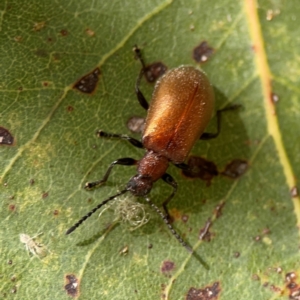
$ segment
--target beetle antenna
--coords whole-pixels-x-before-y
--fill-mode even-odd
[[[150,205],[160,216],[164,221],[166,225],[167,225],[169,229],[176,238],[180,243],[183,247],[185,247],[188,252],[192,254],[193,254],[193,249],[188,245],[187,244],[182,238],[175,230],[171,224],[170,223],[167,216],[163,214],[163,212],[147,197],[145,197],[145,199]]]
[[[99,209],[110,201],[123,194],[127,192],[128,190],[129,189],[124,189],[126,190],[123,190],[117,194],[110,197],[99,204],[87,214],[79,220],[79,221],[66,231],[66,233],[67,235],[71,233],[76,229],[88,218],[93,214]]]

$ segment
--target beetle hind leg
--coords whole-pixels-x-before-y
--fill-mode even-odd
[[[220,134],[221,128],[221,117],[222,113],[226,111],[239,109],[242,106],[238,104],[233,104],[235,105],[230,105],[225,107],[225,108],[219,110],[218,109],[216,114],[217,120],[217,132],[213,133],[206,133],[206,132],[201,135],[199,139],[203,140],[207,140],[215,138]]]
[[[103,184],[107,181],[113,167],[118,164],[119,165],[131,166],[136,164],[137,162],[138,161],[132,158],[121,158],[111,163],[105,174],[102,179],[99,180],[94,182],[87,182],[85,185],[85,189],[89,190],[99,186]]]

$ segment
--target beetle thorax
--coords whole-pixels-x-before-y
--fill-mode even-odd
[[[167,158],[163,156],[161,156],[156,153],[152,151],[147,151],[144,157],[139,161],[138,166],[138,174],[131,178],[127,185],[128,190],[132,192],[136,196],[145,196],[151,191],[153,183],[157,180],[162,177],[162,176],[166,171],[168,167],[169,162]]]

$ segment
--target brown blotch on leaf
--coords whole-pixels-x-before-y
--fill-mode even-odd
[[[95,32],[89,28],[88,27],[85,31],[87,35],[91,37],[95,35]]]
[[[202,240],[209,241],[207,242],[211,241],[212,235],[209,231],[210,228],[212,224],[211,219],[208,219],[206,222],[206,223],[204,227],[200,229],[199,235],[199,239]]]
[[[221,217],[223,208],[225,204],[225,202],[222,202],[216,206],[214,212],[216,216],[216,218],[217,218]]]
[[[44,199],[48,197],[49,193],[48,192],[44,192],[42,195],[42,199]]]
[[[196,289],[198,288],[191,287],[188,292],[185,299],[188,300],[215,300],[219,299],[220,294],[221,290],[220,283],[218,282],[214,282],[211,286],[207,286],[201,289]]]
[[[38,49],[34,52],[36,55],[36,56],[44,58],[47,58],[48,56],[48,52],[46,50],[42,49]]]
[[[193,53],[193,57],[195,61],[199,63],[203,63],[207,61],[213,54],[214,53],[214,49],[211,47],[209,45],[206,41],[204,41],[194,48]]]
[[[154,82],[166,72],[167,68],[168,67],[161,62],[155,62],[151,64],[146,66],[144,70],[144,75],[146,79],[149,83],[153,83]]]
[[[56,216],[59,214],[59,210],[54,210],[53,215]]]
[[[186,215],[183,215],[182,214],[181,219],[185,224],[188,220],[190,218]]]
[[[289,291],[289,299],[295,300],[299,300],[300,298],[300,285],[296,282],[297,278],[297,276],[295,272],[290,272],[285,275],[286,284],[287,282],[286,287]]]
[[[10,146],[14,145],[14,138],[10,132],[5,128],[0,126],[0,146],[2,145],[6,145]]]
[[[30,179],[29,184],[32,185],[35,183],[34,179]]]
[[[11,203],[8,207],[10,211],[14,211],[12,212],[16,211],[16,205],[12,204]]]
[[[67,36],[68,35],[68,31],[64,29],[60,31],[61,35],[63,36]]]
[[[74,109],[74,107],[70,105],[67,107],[67,111],[70,112],[72,112]]]
[[[209,161],[201,157],[195,156],[190,156],[187,163],[189,167],[190,168],[186,170],[182,170],[182,174],[190,178],[199,178],[207,182],[207,186],[209,186],[213,177],[217,176],[219,172],[218,171],[216,166],[214,162]]]
[[[279,96],[277,94],[273,93],[271,93],[271,100],[275,105],[279,100]]]
[[[34,31],[39,31],[45,27],[46,22],[44,21],[42,22],[38,22],[34,23],[33,28]]]
[[[225,169],[221,174],[230,178],[235,179],[241,176],[246,172],[248,168],[248,164],[247,161],[240,159],[235,159],[230,162],[230,163],[226,165]]]
[[[298,197],[299,193],[298,192],[298,188],[295,186],[291,188],[290,193],[293,198],[294,198]]]
[[[78,280],[75,275],[71,274],[67,275],[66,274],[65,278],[67,282],[67,283],[64,287],[65,291],[66,289],[67,294],[73,297],[77,297],[79,293],[79,284]]]
[[[17,292],[17,287],[15,286],[11,289],[11,293],[14,294]]]
[[[161,272],[164,273],[168,273],[174,270],[175,266],[175,263],[171,261],[166,260],[166,261],[163,262],[161,268]]]
[[[136,116],[132,116],[127,122],[127,127],[131,132],[136,133],[142,133],[145,125],[145,118]]]
[[[95,90],[96,89],[99,78],[99,76],[101,73],[99,68],[96,68],[91,72],[84,76],[80,79],[74,84],[73,88],[83,93],[90,94],[92,94]]]
[[[240,256],[240,252],[234,252],[234,256],[235,258],[239,258]]]
[[[8,265],[12,265],[13,263],[13,261],[11,260],[9,260],[7,261]]]

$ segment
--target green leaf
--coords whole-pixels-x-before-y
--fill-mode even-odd
[[[21,1],[1,1],[0,6],[0,135],[13,136],[14,144],[9,146],[0,141],[0,174],[1,224],[0,231],[1,271],[0,298],[31,299],[68,299],[67,291],[81,299],[202,299],[200,293],[207,287],[221,299],[272,299],[296,295],[299,281],[293,276],[299,273],[299,238],[300,210],[295,178],[300,178],[299,157],[300,140],[299,63],[300,51],[299,28],[300,8],[296,0],[246,1],[153,1],[47,1],[25,0]],[[172,165],[168,171],[178,183],[178,192],[169,207],[174,220],[173,226],[193,248],[204,264],[188,253],[171,234],[160,217],[145,206],[150,218],[148,223],[133,231],[123,222],[118,222],[116,212],[125,199],[133,200],[133,196],[127,195],[118,200],[98,217],[96,213],[68,237],[64,232],[99,203],[123,188],[136,171],[131,167],[115,166],[106,185],[93,191],[84,190],[84,183],[102,178],[110,163],[121,157],[141,158],[144,152],[125,141],[96,138],[95,131],[100,128],[107,132],[128,134],[139,140],[141,135],[131,133],[125,125],[131,116],[145,117],[146,113],[138,104],[133,88],[141,66],[132,53],[133,45],[140,46],[146,63],[163,62],[169,69],[184,64],[200,66],[193,58],[193,50],[204,41],[215,51],[201,67],[207,74],[216,90],[216,109],[232,103],[242,105],[242,110],[223,113],[221,134],[216,140],[197,142],[191,154],[213,161],[221,172],[235,158],[248,162],[248,171],[236,180],[220,175],[213,178],[210,185],[199,179],[188,179]],[[82,77],[97,69],[101,71],[96,89],[92,94],[82,93],[73,87]],[[32,236],[43,233],[30,242],[44,245],[45,257],[28,253],[18,237],[22,233]],[[159,206],[172,190],[161,179],[151,191],[151,199]],[[210,240],[199,240],[199,235],[210,218]],[[141,88],[147,99],[151,98],[152,86],[143,79]],[[215,117],[206,130],[212,132],[216,130]],[[216,207],[222,203],[221,216],[216,213]]]

